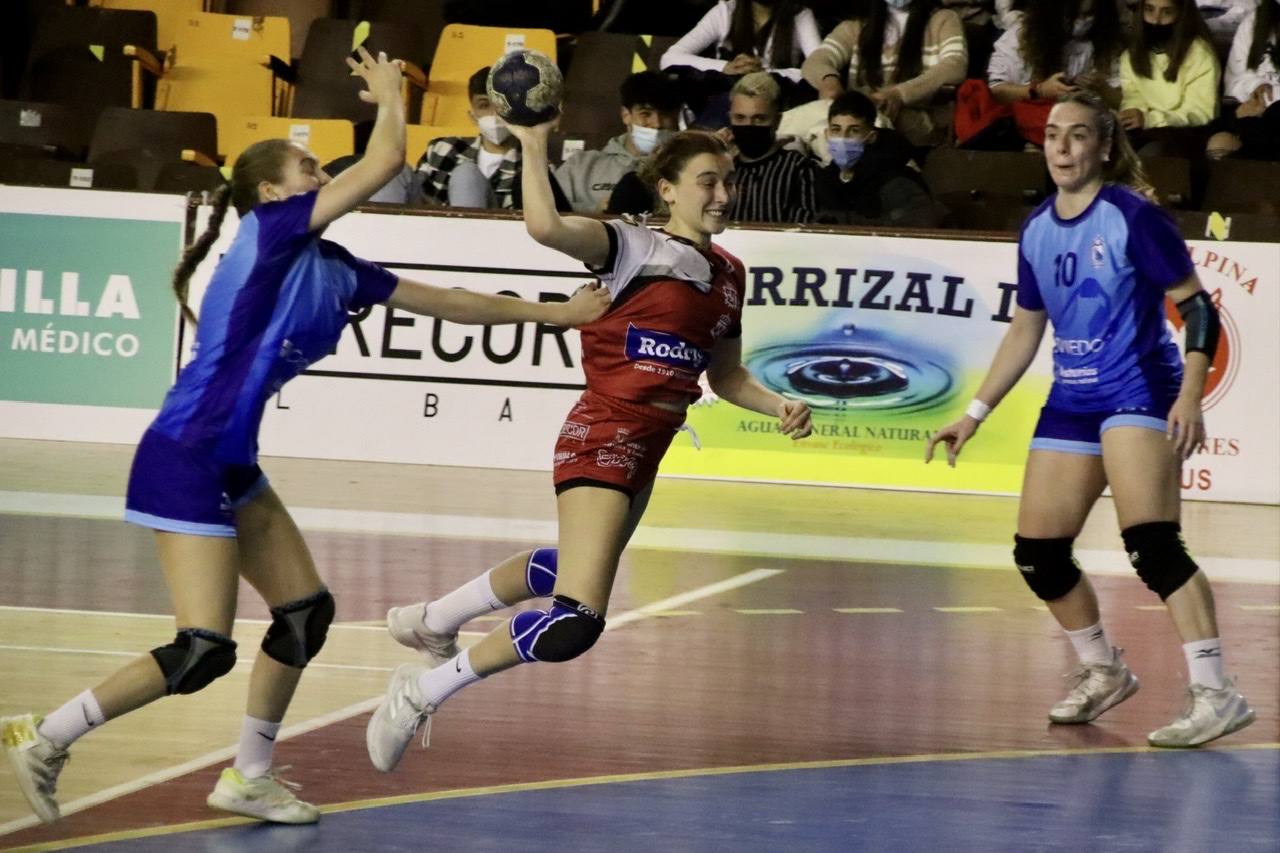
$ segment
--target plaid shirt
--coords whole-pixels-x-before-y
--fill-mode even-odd
[[[423,179],[423,191],[427,197],[443,205],[448,204],[448,181],[452,170],[462,161],[478,162],[481,145],[481,137],[443,137],[433,140],[416,167]],[[501,208],[510,209],[514,207],[514,194],[520,179],[521,160],[519,147],[514,147],[505,153],[503,162],[489,179]]]

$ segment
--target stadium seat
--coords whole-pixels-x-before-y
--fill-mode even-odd
[[[468,79],[479,69],[491,65],[506,52],[523,48],[535,49],[545,53],[554,61],[557,57],[556,36],[550,29],[515,29],[457,24],[449,24],[444,29],[428,74],[427,95],[423,98],[420,123],[455,126],[468,123],[469,98],[467,89]]]
[[[1180,157],[1162,156],[1143,157],[1144,170],[1163,203],[1172,208],[1185,208],[1190,206],[1192,197],[1191,163],[1186,159]]]
[[[294,58],[301,56],[306,35],[312,22],[318,18],[333,17],[334,7],[344,4],[335,0],[221,0],[221,7],[209,10],[244,16],[272,16],[288,18],[290,26],[290,46],[288,56]]]
[[[205,11],[207,0],[89,0],[88,5],[109,9],[138,10],[149,11],[155,14],[157,22],[157,33],[156,47],[161,55],[165,54],[173,47],[182,19],[194,13]]]
[[[372,121],[376,115],[376,106],[360,100],[357,94],[366,87],[358,77],[352,76],[345,60],[355,47],[354,40],[359,21],[317,18],[309,29],[301,58],[297,66],[291,116],[314,118],[343,118],[355,122]],[[361,44],[373,54],[384,51],[389,57],[407,61],[405,91],[407,115],[414,115],[413,102],[417,98],[409,83],[416,82],[419,91],[426,83],[418,54],[422,47],[421,27],[404,22],[386,23],[370,22],[367,36]]]
[[[1280,216],[1280,163],[1232,159],[1228,158],[1209,162],[1209,177],[1201,207],[1205,211],[1256,213]]]
[[[129,164],[136,172],[138,189],[146,190],[153,189],[162,164],[182,162],[184,150],[201,151],[210,162],[217,146],[217,128],[213,114],[198,112],[167,112],[118,108],[104,108],[98,119],[89,148],[88,163],[95,168],[109,164]]]
[[[661,56],[674,40],[667,38],[656,39],[652,36],[592,31],[580,34],[574,48],[565,81],[565,101],[559,129],[567,133],[591,133],[602,132],[614,136],[624,131],[619,112],[619,90],[623,81],[632,73],[647,70],[658,70]]]
[[[1233,212],[1223,215],[1227,225],[1225,239],[1235,241],[1280,243],[1280,217],[1266,214]],[[1185,238],[1202,240],[1213,236],[1208,229],[1209,213],[1203,211],[1185,210],[1176,210],[1172,212],[1180,227]]]
[[[201,192],[211,192],[219,187],[225,180],[218,166],[203,166],[189,162],[178,162],[176,163],[165,163],[161,166],[153,187],[154,192],[176,193]]]
[[[410,23],[420,28],[422,39],[421,45],[416,54],[420,61],[420,66],[425,69],[431,64],[446,21],[444,13],[445,0],[351,0],[349,4],[350,10],[346,16],[350,19],[384,23]]]
[[[354,150],[354,128],[350,121],[343,119],[306,119],[265,116],[244,116],[220,122],[218,126],[220,152],[224,155],[226,165],[232,166],[241,152],[251,144],[265,139],[284,138],[297,140],[312,150],[322,164],[342,156],[352,154]]]
[[[51,187],[62,187],[134,190],[138,188],[137,173],[132,165],[124,163],[106,163],[93,167],[86,163],[40,158],[6,157],[0,159],[0,184]]]
[[[72,160],[82,160],[86,155],[93,128],[93,114],[76,107],[60,104],[3,100],[0,104],[0,157],[20,156]]]
[[[941,147],[932,150],[927,157],[923,170],[923,176],[934,197],[950,208],[949,199],[979,200],[995,196],[1017,198],[1029,202],[1039,202],[1048,192],[1048,177],[1043,155],[1038,152],[1010,152],[967,150]]]
[[[278,17],[247,17],[213,13],[196,13],[185,17],[175,36],[175,48],[157,85],[156,108],[161,110],[211,112],[221,120],[245,114],[281,114],[287,98],[287,87],[276,75],[288,73],[289,21]]]
[[[50,5],[43,8],[36,23],[20,90],[20,99],[78,105],[91,111],[106,106],[145,106],[147,87],[138,64],[149,59],[155,63],[157,17],[149,11],[125,10]]]

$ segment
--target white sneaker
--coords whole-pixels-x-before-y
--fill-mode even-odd
[[[1083,663],[1067,677],[1073,681],[1068,695],[1050,709],[1048,716],[1052,722],[1066,724],[1083,723],[1091,721],[1132,695],[1140,688],[1138,680],[1121,658],[1124,650],[1113,647],[1111,661],[1103,663]]]
[[[442,634],[431,631],[425,626],[424,617],[427,604],[424,602],[404,607],[394,607],[389,609],[387,615],[387,625],[389,633],[400,644],[423,653],[434,668],[458,655],[457,634]]]
[[[20,789],[40,820],[45,823],[52,823],[62,816],[56,798],[56,787],[58,776],[69,759],[68,750],[59,747],[37,730],[42,719],[31,714],[0,718],[0,737],[17,776]]]
[[[1249,706],[1243,695],[1236,690],[1233,681],[1227,680],[1221,689],[1214,689],[1198,684],[1191,684],[1188,689],[1189,699],[1182,715],[1169,724],[1150,733],[1147,738],[1150,745],[1157,747],[1189,747],[1196,746],[1246,727],[1255,720],[1255,713]]]
[[[319,811],[316,806],[298,799],[291,789],[296,789],[301,786],[281,778],[275,768],[261,777],[247,778],[235,767],[227,767],[222,772],[214,789],[207,798],[206,803],[212,808],[276,823],[291,824],[304,824],[315,823],[319,817]]]
[[[430,729],[430,715],[435,712],[436,706],[426,703],[421,697],[417,683],[420,675],[430,670],[421,664],[403,664],[393,672],[384,698],[369,720],[366,730],[366,745],[371,762],[379,771],[390,772],[397,766],[405,750],[421,724],[427,721],[427,731],[424,735],[425,746]]]

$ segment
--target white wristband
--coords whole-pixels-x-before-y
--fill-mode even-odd
[[[976,398],[968,404],[965,414],[980,423],[983,422],[991,411],[991,407],[982,401]]]

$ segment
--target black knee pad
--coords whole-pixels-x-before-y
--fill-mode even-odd
[[[165,677],[167,694],[189,694],[197,692],[232,669],[236,660],[235,651],[237,644],[229,638],[215,632],[197,628],[186,628],[178,631],[174,643],[153,649],[150,653],[156,661]]]
[[[288,603],[271,609],[272,621],[263,639],[261,649],[272,659],[291,667],[302,668],[321,651],[327,637],[327,631],[334,618],[335,610],[334,600],[328,589],[322,588],[319,592],[300,600]]]
[[[567,596],[557,595],[548,611],[532,610],[517,614],[511,621],[512,644],[523,661],[562,662],[570,660],[584,653],[594,645],[604,629],[605,620],[592,609]]]
[[[1079,581],[1082,573],[1072,554],[1073,537],[1045,539],[1029,538],[1015,535],[1014,561],[1031,590],[1042,600],[1051,601],[1061,598],[1071,591]]]
[[[1122,536],[1131,565],[1135,568],[1140,579],[1163,601],[1183,586],[1198,570],[1198,566],[1188,552],[1180,532],[1180,524],[1176,522],[1152,522],[1132,526],[1122,531]]]

